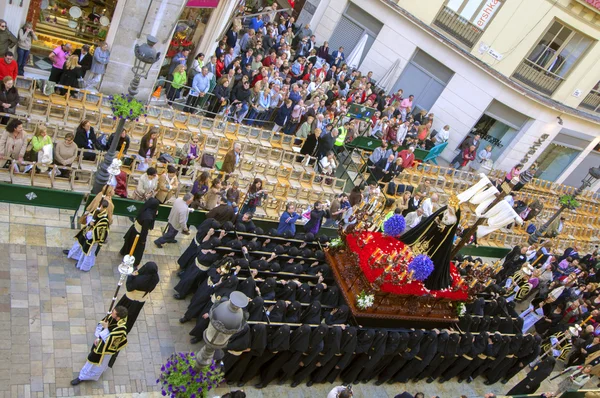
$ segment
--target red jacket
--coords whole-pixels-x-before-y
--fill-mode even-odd
[[[402,160],[402,165],[403,169],[411,168],[413,166],[415,157],[413,152],[407,149],[400,151],[398,155]]]
[[[10,76],[15,80],[16,80],[18,71],[18,67],[17,62],[18,61],[14,60],[9,64],[7,64],[4,58],[0,58],[0,80],[1,80],[6,76]]]

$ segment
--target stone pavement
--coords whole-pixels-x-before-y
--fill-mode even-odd
[[[72,260],[67,260],[61,251],[72,244],[75,231],[69,228],[70,213],[66,211],[0,203],[0,331],[6,342],[0,346],[0,397],[116,396],[121,397],[162,396],[156,384],[160,366],[174,351],[196,351],[201,347],[189,344],[191,326],[179,324],[178,319],[184,312],[188,302],[172,299],[173,288],[178,279],[175,275],[179,253],[187,247],[190,238],[186,237],[177,244],[165,245],[163,249],[157,249],[152,243],[163,226],[160,222],[149,237],[143,262],[153,260],[159,265],[161,282],[146,303],[129,338],[129,345],[119,356],[114,368],[106,370],[100,382],[86,382],[74,387],[69,384],[84,363],[94,338],[93,334],[96,324],[105,314],[118,281],[117,266],[122,258],[118,253],[122,243],[122,237],[130,224],[128,218],[116,217],[108,243],[101,251],[94,268],[88,273],[77,270]],[[444,383],[375,386],[371,383],[354,386],[355,397],[388,398],[404,391],[423,391],[426,396],[457,397],[464,394],[469,397],[483,396],[487,392],[501,393],[508,390],[517,379],[505,386],[500,384],[488,387],[478,380],[470,384]],[[300,386],[296,388],[274,385],[260,391],[250,387],[244,388],[250,397],[325,397],[333,385]],[[225,386],[215,391],[215,395],[220,395],[230,390]]]

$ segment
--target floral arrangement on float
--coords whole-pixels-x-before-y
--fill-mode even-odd
[[[224,375],[220,365],[216,364],[214,360],[211,365],[205,367],[199,371],[195,369],[196,363],[195,353],[174,353],[161,368],[161,373],[156,383],[161,385],[161,392],[163,396],[168,396],[172,398],[203,398],[207,397],[210,391],[218,387],[224,379]]]
[[[374,295],[372,294],[367,294],[363,289],[356,297],[356,306],[364,310],[374,305]]]

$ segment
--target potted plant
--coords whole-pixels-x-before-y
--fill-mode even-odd
[[[174,353],[161,368],[161,373],[156,382],[161,384],[161,391],[163,396],[168,396],[172,398],[204,398],[208,396],[209,391],[219,386],[223,379],[223,373],[220,366],[213,361],[211,365],[205,367],[199,371],[194,370],[196,363],[195,353],[181,353]]]
[[[118,118],[126,121],[131,120],[139,121],[139,116],[146,116],[146,107],[144,104],[128,94],[119,94],[110,97],[110,103],[114,121]]]
[[[580,203],[576,200],[574,196],[570,195],[564,195],[559,198],[559,204],[570,210],[574,210],[580,206]]]

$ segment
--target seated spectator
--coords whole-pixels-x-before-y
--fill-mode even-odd
[[[320,171],[324,174],[328,176],[332,176],[336,173],[335,172],[337,166],[334,153],[333,151],[329,151],[325,157],[324,157],[319,161]]]
[[[267,198],[267,191],[262,188],[262,180],[259,178],[255,178],[248,191],[245,198],[244,203],[240,212],[245,215],[247,213],[253,214],[256,212],[256,208],[261,205],[262,200]]]
[[[27,160],[41,163],[47,165],[52,163],[52,153],[53,149],[52,144],[52,138],[47,135],[46,125],[39,125],[37,128],[35,133],[30,142],[31,146],[30,154]],[[49,149],[44,147],[50,145]]]
[[[56,165],[59,166],[71,167],[77,158],[78,154],[78,148],[74,141],[74,133],[66,133],[64,140],[57,143],[54,149],[54,160]],[[70,173],[68,170],[63,169],[59,167],[59,170],[64,178],[68,178]]]
[[[411,229],[417,226],[422,220],[424,216],[424,213],[422,208],[418,208],[418,209],[414,211],[407,214],[405,218],[406,226],[406,230],[405,228],[404,233],[408,232]]]
[[[0,138],[0,167],[6,167],[9,162],[16,171],[20,171],[24,168],[22,164],[27,146],[26,136],[23,127],[23,123],[17,119],[11,119],[8,123],[4,132]]]
[[[188,142],[183,146],[182,153],[182,157],[180,157],[179,163],[182,165],[194,165],[195,161],[200,157],[201,153],[201,149],[199,145],[199,136],[192,136]]]
[[[158,181],[156,168],[150,166],[146,171],[139,179],[138,184],[132,195],[132,200],[144,201],[144,202],[150,198],[155,196]]]
[[[19,100],[19,96],[18,91],[14,84],[14,79],[10,76],[5,76],[0,83],[0,113],[15,114],[16,110]],[[7,124],[9,120],[9,116],[2,116],[0,119],[0,124]]]
[[[195,180],[192,186],[191,192],[194,196],[194,200],[190,206],[195,209],[201,208],[204,194],[205,195],[209,188],[209,181],[210,175],[207,171],[203,171]]]
[[[74,141],[78,148],[83,149],[90,150],[94,150],[99,149],[100,144],[98,142],[93,128],[88,120],[82,120],[82,121],[76,130]],[[83,157],[84,160],[95,160],[96,154],[92,152],[84,152]]]
[[[231,185],[231,187],[226,190],[226,195],[225,195],[227,202],[228,205],[232,206],[233,209],[236,214],[238,211],[238,206],[240,197],[239,184],[236,180]]]
[[[119,136],[119,138],[116,150],[119,152],[124,144],[125,146],[123,152],[123,154],[127,154],[127,151],[130,145],[130,137],[128,136],[128,132],[125,128]],[[108,137],[106,145],[104,149],[108,151],[116,134],[116,132],[114,132]]]
[[[158,199],[161,204],[165,204],[172,198],[176,195],[179,184],[179,181],[177,175],[177,168],[172,165],[167,165],[167,172],[160,175],[158,179],[158,183],[157,192],[155,197]]]
[[[140,148],[136,157],[140,161],[137,167],[138,170],[143,171],[147,170],[155,153],[157,145],[158,136],[159,134],[157,130],[152,129],[143,136],[140,142]]]

